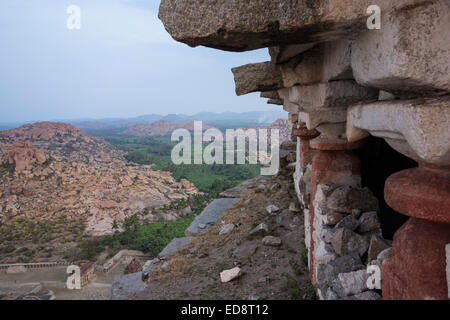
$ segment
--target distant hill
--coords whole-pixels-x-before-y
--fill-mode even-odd
[[[192,115],[179,114],[159,115],[155,114],[145,115],[133,118],[115,119],[106,119],[75,121],[65,120],[81,130],[101,130],[124,129],[128,128],[137,124],[150,124],[159,121],[184,122],[188,122],[196,120],[202,121],[207,125],[218,127],[233,127],[254,126],[259,124],[263,125],[265,124],[269,125],[280,118],[286,118],[287,114],[284,110],[274,110],[270,111],[256,111],[240,113],[230,112],[219,113],[209,112],[203,112]]]
[[[165,136],[171,133],[177,129],[186,129],[190,131],[194,131],[194,121],[182,122],[174,122],[165,120],[161,120],[150,124],[136,124],[132,126],[121,132],[121,134],[125,135],[138,136],[150,136],[154,137],[159,136]],[[206,130],[212,127],[203,124],[203,129]]]

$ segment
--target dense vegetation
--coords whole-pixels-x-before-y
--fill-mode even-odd
[[[140,164],[155,164],[155,170],[171,171],[174,178],[178,180],[184,178],[190,181],[202,192],[215,195],[244,181],[259,175],[260,169],[259,165],[250,165],[246,164],[242,165],[208,165],[204,164],[200,165],[194,164],[190,165],[186,164],[178,165],[173,164],[171,160],[171,150],[178,143],[170,141],[170,137],[133,137],[117,135],[103,137],[114,146],[127,152],[127,159]]]

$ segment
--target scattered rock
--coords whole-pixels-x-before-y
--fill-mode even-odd
[[[249,298],[249,300],[254,301],[256,301],[261,300],[261,297],[257,295],[251,295]]]
[[[253,236],[262,236],[266,235],[269,231],[269,230],[268,226],[264,223],[261,223],[252,230],[251,229],[250,235]]]
[[[225,235],[233,231],[234,227],[235,227],[234,224],[227,224],[222,226],[219,232],[220,235]]]
[[[263,238],[262,243],[266,246],[272,246],[277,247],[275,246],[280,246],[282,242],[280,238],[275,237],[271,236],[267,236]]]
[[[371,211],[373,212],[367,212],[363,213],[359,219],[360,224],[358,228],[358,232],[363,233],[378,229],[381,227],[378,217],[377,212]]]
[[[231,281],[239,277],[241,274],[242,273],[240,268],[239,267],[235,267],[235,268],[229,270],[225,270],[220,273],[221,282],[224,283],[230,282]]]
[[[168,271],[170,266],[169,262],[167,261],[165,262],[161,265],[161,270],[164,271]]]
[[[266,207],[266,211],[270,214],[273,214],[279,211],[281,209],[278,206],[274,205],[270,205]]]
[[[292,212],[296,212],[296,213],[301,211],[300,207],[299,206],[296,202],[291,202],[289,206],[289,210]]]

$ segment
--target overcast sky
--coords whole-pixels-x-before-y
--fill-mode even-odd
[[[258,94],[236,97],[234,91],[234,82],[230,68],[252,62],[261,62],[269,59],[267,49],[244,53],[232,53],[200,47],[194,49],[173,40],[156,17],[160,0],[0,0],[0,122],[85,118],[130,117],[153,113],[165,114],[172,113],[182,113],[191,114],[202,111],[224,112],[229,111],[275,110],[281,107],[269,105]],[[66,25],[69,16],[66,12],[69,5],[78,5],[81,9],[81,30],[69,30]]]

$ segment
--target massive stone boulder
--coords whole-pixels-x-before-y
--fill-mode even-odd
[[[368,16],[367,9],[374,2],[369,0],[229,0],[225,1],[197,0],[162,0],[159,11],[159,16],[167,30],[175,40],[182,42],[194,47],[200,45],[230,51],[246,51],[260,48],[291,44],[310,44],[338,39],[346,35],[353,34],[365,29],[366,20]],[[384,14],[394,7],[398,9],[407,5],[416,4],[426,2],[425,0],[398,0],[394,2],[389,0],[380,0],[376,3]],[[306,50],[311,46],[297,47],[297,50]]]

